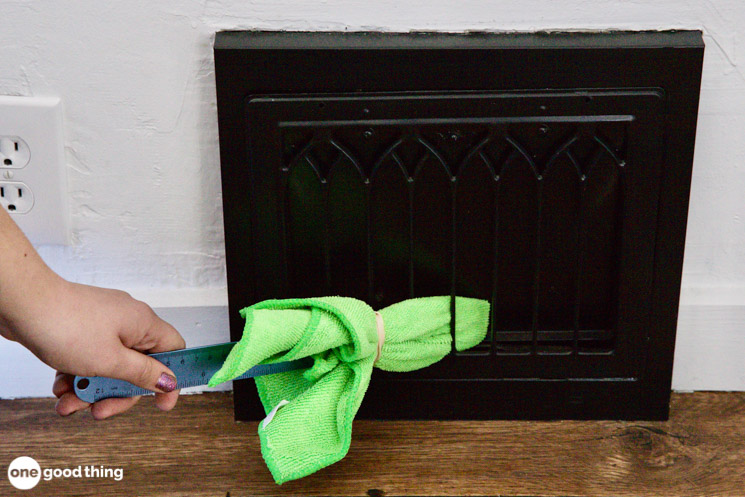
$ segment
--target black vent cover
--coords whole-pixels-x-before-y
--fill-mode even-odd
[[[264,299],[329,295],[353,296],[379,308],[407,298],[432,295],[461,295],[491,300],[493,309],[488,337],[477,349],[453,354],[429,368],[406,375],[376,371],[359,416],[375,418],[572,418],[663,419],[667,418],[681,269],[703,49],[700,32],[573,34],[426,34],[226,32],[217,34],[215,50],[231,325],[231,336],[239,339],[243,326],[238,309]],[[264,416],[252,381],[236,383],[236,418],[258,419]]]

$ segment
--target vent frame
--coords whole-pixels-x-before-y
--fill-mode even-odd
[[[532,95],[566,93],[580,98],[638,92],[659,95],[661,158],[655,239],[650,257],[648,312],[639,324],[649,330],[643,337],[636,374],[602,378],[574,377],[557,378],[479,377],[467,381],[431,377],[443,374],[443,365],[409,375],[387,375],[377,371],[359,415],[372,418],[511,419],[557,419],[566,418],[663,419],[667,417],[678,299],[703,46],[700,31],[640,33],[452,34],[222,32],[216,36],[215,51],[228,276],[231,337],[238,338],[244,327],[236,311],[267,294],[254,286],[256,268],[246,263],[246,255],[257,252],[253,242],[262,238],[247,234],[246,214],[255,212],[257,195],[249,158],[253,137],[273,134],[264,121],[248,129],[246,109],[250,102],[275,104],[288,97],[317,103],[335,98],[353,98],[442,94],[446,98],[461,95],[519,92]],[[263,414],[252,383],[236,382],[236,419],[259,419]],[[519,364],[520,357],[498,356],[501,362]],[[592,71],[568,70],[592,66]],[[282,270],[270,264],[265,270]],[[548,73],[539,67],[556,69]]]

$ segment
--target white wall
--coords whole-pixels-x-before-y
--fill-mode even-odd
[[[313,2],[300,0],[146,1],[111,2],[85,1],[0,0],[0,95],[60,95],[64,101],[65,135],[74,246],[39,248],[47,263],[67,278],[86,283],[124,288],[156,307],[182,307],[185,314],[173,317],[189,326],[189,307],[212,306],[223,314],[226,299],[212,44],[214,31],[225,29],[321,30],[427,30],[656,29],[682,28],[703,29],[707,45],[685,267],[683,300],[674,386],[680,389],[745,389],[744,375],[726,378],[723,369],[735,370],[745,353],[745,339],[740,325],[745,315],[745,182],[742,164],[745,154],[745,80],[741,63],[745,55],[741,32],[745,22],[745,4],[740,0],[593,0],[456,0],[329,0]],[[6,374],[24,360],[12,346],[0,340],[0,374]],[[35,395],[48,391],[48,385],[29,380],[19,391]],[[0,396],[12,394],[0,380]],[[216,333],[227,337],[224,319]],[[194,340],[209,336],[196,329]]]

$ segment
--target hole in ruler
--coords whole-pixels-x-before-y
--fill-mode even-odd
[[[88,379],[84,378],[80,380],[79,380],[77,384],[78,389],[80,390],[84,390],[89,386],[90,382]]]

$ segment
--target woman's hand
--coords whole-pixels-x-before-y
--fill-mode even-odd
[[[178,398],[177,381],[172,371],[163,364],[144,354],[184,348],[185,342],[175,329],[156,315],[150,307],[123,292],[72,283],[65,280],[49,269],[4,210],[0,208],[0,277],[0,334],[25,346],[45,363],[58,370],[53,387],[54,393],[59,399],[55,410],[62,416],[87,408],[90,404],[79,399],[74,393],[72,382],[74,375],[111,377],[128,381],[140,387],[156,392],[156,406],[166,411],[174,407]],[[122,412],[133,406],[139,398],[108,398],[93,404],[90,409],[95,419],[103,419]]]
[[[169,410],[175,406],[178,397],[177,380],[170,368],[143,354],[179,349],[185,346],[183,338],[173,327],[155,315],[150,307],[123,292],[70,283],[58,278],[46,291],[45,305],[40,305],[32,314],[32,318],[16,324],[13,336],[44,362],[58,370],[52,391],[58,399],[56,409],[59,414],[65,416],[88,407],[90,404],[79,399],[73,391],[73,376],[101,376],[122,379],[146,389],[156,391],[156,404],[160,409]],[[91,412],[96,419],[103,419],[127,410],[137,402],[139,397],[118,399],[114,398],[102,400],[92,405]]]

